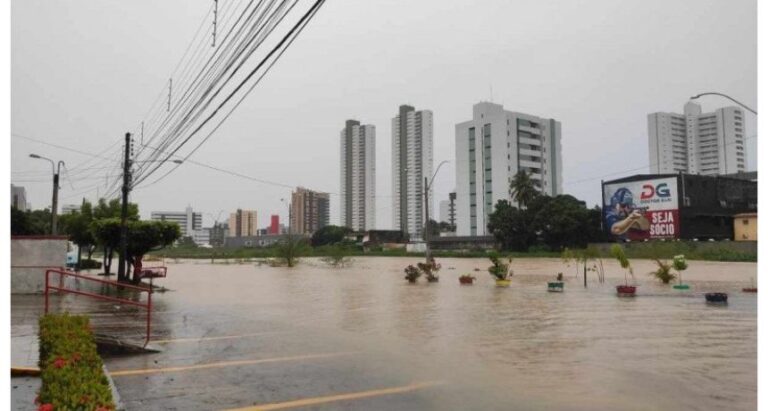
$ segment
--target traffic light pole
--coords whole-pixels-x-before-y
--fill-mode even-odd
[[[128,203],[128,196],[130,191],[131,177],[130,149],[131,143],[131,134],[126,132],[125,139],[125,148],[123,172],[122,202],[121,209],[120,247],[119,251],[118,272],[118,281],[127,280],[126,275],[126,262],[128,234],[127,229]]]

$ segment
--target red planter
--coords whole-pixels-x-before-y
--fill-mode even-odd
[[[617,285],[619,286],[616,286],[617,294],[620,296],[635,296],[636,294],[636,286],[621,285]]]
[[[465,285],[472,285],[474,280],[474,278],[460,277],[459,276],[459,280],[460,284]]]

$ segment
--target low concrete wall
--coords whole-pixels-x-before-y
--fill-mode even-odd
[[[40,293],[44,291],[44,278],[46,268],[57,268],[65,266],[68,246],[68,240],[66,236],[13,236],[11,240],[11,294],[19,294]]]

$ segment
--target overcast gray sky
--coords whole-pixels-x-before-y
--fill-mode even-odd
[[[435,161],[454,160],[454,124],[471,119],[472,104],[491,99],[508,109],[561,120],[565,192],[594,205],[600,202],[600,180],[648,171],[646,114],[657,111],[681,112],[689,96],[708,90],[729,94],[756,109],[757,97],[757,2],[749,0],[535,1],[482,1],[330,0],[259,86],[192,159],[257,178],[336,193],[339,189],[339,133],[346,119],[353,118],[377,127],[377,227],[391,228],[390,122],[400,103],[434,111]],[[14,0],[12,6],[12,133],[83,151],[110,155],[125,132],[135,131],[160,92],[213,2],[209,0],[126,1]],[[159,183],[135,191],[132,200],[138,202],[144,218],[153,210],[181,210],[188,205],[206,214],[205,225],[237,208],[258,210],[260,227],[267,225],[270,214],[288,215],[279,198],[288,196],[290,189],[249,181],[187,163]],[[101,168],[118,165],[20,138],[12,137],[12,182],[27,187],[28,199],[36,209],[50,205],[50,164],[28,158],[29,152],[65,161],[76,176],[61,183],[60,204],[79,203],[83,196],[94,200],[113,170]],[[452,162],[436,177],[436,201],[454,189],[455,176]],[[727,100],[708,96],[701,101],[705,112],[729,104]],[[757,138],[749,138],[748,168],[755,169]],[[756,136],[756,119],[749,115],[746,136]],[[332,223],[338,223],[338,196],[332,196]],[[218,0],[222,9],[239,0]]]

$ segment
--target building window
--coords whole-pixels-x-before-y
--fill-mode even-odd
[[[743,219],[742,221],[743,225],[749,225],[749,220],[747,219]]]

